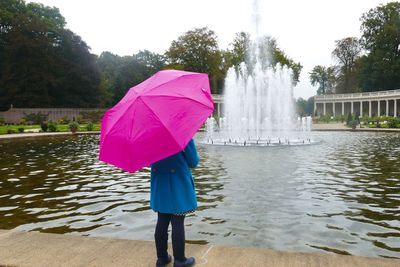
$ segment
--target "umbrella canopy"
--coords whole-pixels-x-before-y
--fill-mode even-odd
[[[99,159],[130,172],[134,172],[157,161],[182,151],[197,131],[214,109],[207,74],[172,70],[160,71],[140,84],[129,89],[126,95],[113,107],[104,114],[101,125],[100,148]]]

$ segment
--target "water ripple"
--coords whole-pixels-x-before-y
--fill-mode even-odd
[[[323,251],[331,253],[396,258],[400,258],[400,157],[400,134],[348,133],[320,133],[310,137],[322,141],[316,146],[256,148],[218,147],[199,145],[201,159],[200,166],[194,170],[199,208],[197,212],[186,217],[188,243],[200,244],[216,243],[220,244],[267,247],[280,250]],[[5,140],[0,142],[0,217],[8,220],[0,220],[0,229],[34,230],[55,233],[77,233],[85,235],[138,239],[152,239],[156,217],[149,207],[150,177],[148,167],[133,175],[98,161],[98,136],[73,136],[36,139]]]

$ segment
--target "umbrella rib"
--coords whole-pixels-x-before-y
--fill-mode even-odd
[[[195,73],[189,73],[191,74],[180,75],[182,76],[175,77],[172,79],[166,81],[154,87],[147,88],[145,89],[153,90],[158,88],[168,83],[169,83],[174,80],[178,80],[184,77],[193,76],[199,75]],[[144,92],[145,92],[149,90],[144,90]],[[133,86],[132,89],[134,88]]]
[[[166,126],[162,120],[159,120],[166,130],[171,137],[174,142],[178,145],[179,148],[180,146],[176,141],[172,134]],[[142,96],[138,96],[138,100],[139,98],[147,108],[157,117],[158,117],[157,115],[143,99]],[[183,147],[182,150],[184,149]]]
[[[201,105],[211,109],[211,107],[199,101],[192,98],[187,97],[185,96],[179,95],[175,96],[169,95],[147,95],[142,97],[169,97],[183,98],[188,99],[192,101],[200,104]],[[213,108],[212,108],[213,110],[215,109]]]

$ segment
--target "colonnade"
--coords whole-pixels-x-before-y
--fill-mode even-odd
[[[383,91],[363,93],[345,94],[337,94],[318,96],[314,96],[314,115],[318,116],[327,115],[335,116],[344,115],[351,113],[357,114],[361,116],[366,114],[370,117],[377,116],[392,116],[396,117],[400,115],[400,90],[392,90],[388,91]]]

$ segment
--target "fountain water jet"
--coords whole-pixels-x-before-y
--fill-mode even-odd
[[[206,124],[207,133],[206,138],[206,143],[218,144],[271,146],[275,144],[284,145],[312,143],[310,139],[305,140],[299,137],[299,130],[303,133],[311,130],[311,117],[295,119],[293,91],[293,74],[290,68],[276,64],[272,64],[269,43],[271,39],[263,37],[257,37],[254,42],[250,42],[246,62],[241,63],[239,67],[232,67],[228,72],[225,80],[224,97],[224,117],[220,118],[217,125],[214,118],[210,118]],[[256,36],[258,36],[260,18],[258,10],[258,1],[254,1],[254,8],[253,21],[255,22]]]

